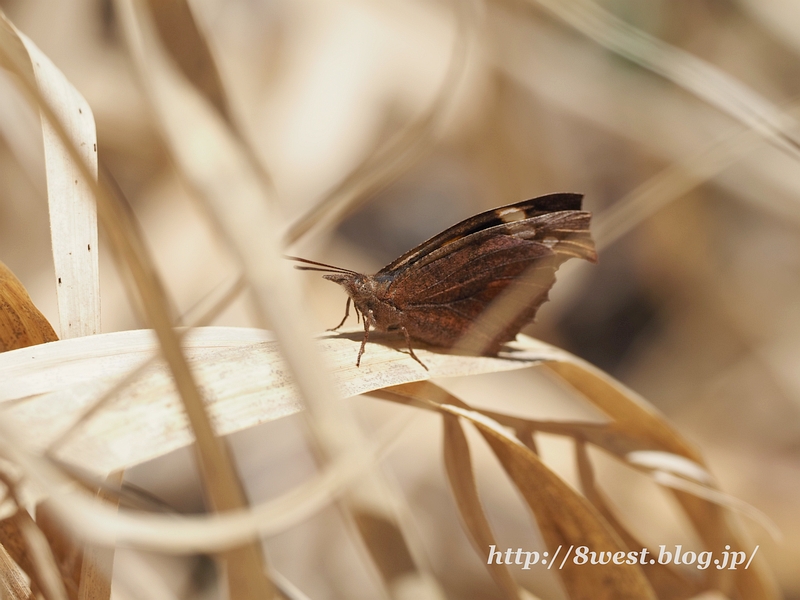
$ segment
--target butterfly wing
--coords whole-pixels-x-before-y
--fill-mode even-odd
[[[410,262],[398,272],[385,274],[381,270],[375,278],[389,277],[386,298],[405,314],[404,325],[412,337],[435,345],[452,346],[494,299],[514,281],[519,281],[529,288],[530,299],[523,311],[509,323],[495,331],[483,341],[485,354],[496,354],[502,344],[514,338],[521,327],[532,320],[541,304],[546,301],[558,266],[570,257],[581,257],[595,262],[596,256],[589,232],[590,213],[570,209],[536,214],[530,217],[496,224],[451,241]]]
[[[409,266],[426,258],[431,254],[481,231],[491,228],[563,211],[580,211],[583,195],[571,193],[554,193],[490,210],[466,219],[424,242],[401,256],[379,271],[376,275],[393,276]]]

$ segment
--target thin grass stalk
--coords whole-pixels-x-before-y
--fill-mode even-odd
[[[595,216],[593,222],[593,232],[598,250],[602,251],[612,245],[666,205],[710,180],[727,168],[734,164],[760,145],[763,138],[751,128],[736,135],[720,141],[703,151],[669,166],[628,193],[607,209]]]
[[[799,124],[796,120],[783,113],[767,99],[738,80],[699,58],[664,42],[623,21],[601,7],[592,0],[571,0],[564,2],[557,0],[526,0],[529,4],[541,7],[598,44],[667,79],[756,131],[772,144],[796,159],[800,158]]]

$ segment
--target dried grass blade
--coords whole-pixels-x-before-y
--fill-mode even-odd
[[[303,301],[295,282],[287,275],[289,268],[281,257],[279,235],[280,216],[275,208],[272,193],[258,176],[242,148],[240,141],[185,81],[165,55],[147,15],[136,0],[120,0],[118,4],[130,49],[176,161],[186,178],[206,205],[241,261],[244,273],[251,287],[259,319],[262,324],[269,318],[292,378],[309,409],[309,423],[325,452],[331,455],[360,439],[351,424],[345,424],[338,404],[329,400],[335,387],[329,379],[318,352],[311,341],[312,334],[300,310]]]
[[[110,576],[112,572],[114,556],[114,548],[85,547],[84,554],[83,567],[80,577],[78,600],[109,600],[111,596],[111,580]]]
[[[35,83],[39,92],[57,116],[83,164],[79,166],[43,112],[42,123],[53,254],[55,265],[61,339],[94,334],[100,332],[100,304],[96,205],[90,184],[85,180],[82,167],[87,168],[92,178],[97,178],[97,142],[93,115],[89,105],[45,55],[0,12],[0,45],[17,58],[17,65],[22,65],[30,81]]]
[[[626,457],[628,463],[649,470],[669,473],[683,477],[703,485],[713,485],[713,477],[704,466],[683,457],[667,452],[648,450],[630,452]]]
[[[71,425],[52,440],[45,451],[47,455],[54,457],[59,448],[82,426],[140,377],[144,372],[158,361],[160,355],[154,351],[149,358],[133,368],[115,382],[112,387],[106,390],[88,407],[82,410],[80,414],[72,421]],[[196,317],[189,316],[189,327],[202,326],[212,321],[243,289],[244,283],[241,277],[237,277],[233,283],[215,294],[211,305],[204,308],[198,308]],[[178,332],[179,337],[182,341],[184,336],[192,330],[185,329]],[[187,320],[186,315],[182,320]],[[201,300],[201,304],[207,304]]]
[[[615,427],[635,439],[641,440],[642,447],[636,449],[652,448],[675,454],[687,458],[700,465],[704,465],[702,457],[697,449],[692,446],[675,431],[658,411],[637,394],[592,365],[565,353],[565,360],[544,363],[543,367],[553,372],[575,389],[591,403],[613,419]]]
[[[200,30],[189,4],[184,0],[148,0],[148,6],[163,44],[184,75],[227,121],[231,122],[229,102],[215,60],[204,35]]]
[[[82,419],[97,398],[114,389],[157,350],[156,338],[151,331],[127,331],[70,340],[0,354],[0,378],[5,382],[0,394],[2,418],[26,429],[39,448],[62,439],[71,426]],[[181,343],[195,375],[208,394],[207,406],[219,434],[227,434],[303,410],[276,343],[261,329],[212,327],[193,330]],[[131,466],[192,443],[167,368],[155,364],[135,383],[124,389],[113,403],[108,403],[96,413],[91,412],[91,437],[86,429],[79,430],[58,448],[57,456],[79,467],[102,475]],[[336,336],[320,339],[317,345],[336,375],[336,386],[344,397],[425,378],[475,374],[528,367],[540,359],[556,356],[543,344],[531,344],[529,349],[510,353],[506,359],[446,355],[419,350],[431,371],[425,372],[394,347],[376,344],[370,351],[369,361],[356,369],[354,359],[360,342]],[[404,342],[395,340],[399,349]],[[153,422],[163,425],[154,429]]]
[[[568,553],[567,548],[584,545],[596,552],[615,554],[626,550],[618,538],[610,533],[599,514],[582,498],[541,463],[531,450],[498,434],[497,430],[476,422],[477,426],[534,514],[552,557],[557,557],[559,549]],[[558,572],[571,600],[633,600],[656,599],[655,593],[637,565],[573,565],[568,558]]]
[[[71,526],[77,535],[91,543],[121,547],[136,547],[171,553],[214,552],[235,547],[257,535],[273,535],[296,525],[329,504],[359,477],[372,468],[406,426],[406,420],[387,426],[377,434],[376,441],[367,448],[355,448],[321,470],[320,474],[280,497],[250,508],[211,515],[165,515],[122,509],[113,511],[80,488],[64,494],[73,481],[49,462],[29,452],[4,420],[0,420],[0,453],[25,470],[30,480],[45,491],[58,511],[61,521]]]
[[[84,555],[84,546],[72,536],[69,531],[61,525],[46,502],[37,505],[35,513],[36,525],[41,531],[47,540],[59,569],[60,575],[70,600],[78,600],[78,594]]]
[[[584,494],[600,513],[607,523],[611,525],[629,549],[640,549],[645,547],[619,520],[602,491],[596,485],[593,468],[584,442],[576,440],[576,452],[578,471],[581,483],[581,487]],[[700,587],[696,582],[660,563],[651,564],[647,561],[642,565],[642,569],[660,600],[669,599],[675,600],[692,598],[709,586]]]
[[[405,578],[418,575],[418,570],[402,531],[392,519],[369,509],[350,504],[350,511],[363,541],[388,590],[390,590]]]
[[[733,77],[690,53],[668,44],[625,22],[603,8],[592,0],[580,0],[566,3],[555,0],[528,0],[533,4],[541,6],[590,39],[649,70],[662,76],[736,119],[757,132],[774,145],[795,158],[800,158],[800,144],[795,133],[798,125],[796,120],[778,110],[769,100]]]
[[[640,441],[640,449],[655,449],[682,456],[702,466],[706,466],[700,453],[677,433],[655,409],[651,407],[638,395],[595,367],[575,357],[567,357],[564,361],[546,363],[544,367],[554,372],[578,391],[589,401],[614,419],[613,428],[615,437]],[[703,498],[677,490],[672,491],[683,508],[706,547],[715,553],[722,552],[727,544],[735,549],[742,546],[730,524],[722,507]],[[740,591],[746,589],[752,595],[743,597],[758,599],[772,599],[777,598],[766,572],[756,563],[748,569],[736,574],[736,584]],[[609,445],[613,446],[617,443],[612,440]],[[720,576],[715,572],[709,576]],[[618,449],[612,453],[620,454]],[[624,459],[624,453],[619,457]]]
[[[605,524],[592,505],[547,468],[531,450],[510,434],[499,423],[476,411],[462,408],[463,404],[446,404],[451,395],[429,382],[421,382],[394,387],[390,390],[401,395],[432,403],[440,410],[470,420],[483,436],[532,511],[553,560],[562,557],[564,562],[555,565],[570,600],[656,600],[656,595],[638,565],[594,564],[575,565],[570,559],[570,553],[578,546],[585,545],[597,552],[625,552],[622,542]]]
[[[241,137],[206,106],[167,59],[148,16],[141,8],[141,1],[119,1],[120,11],[129,47],[178,165],[207,206],[238,256],[255,297],[261,323],[269,317],[280,343],[287,373],[308,405],[309,424],[315,438],[312,445],[322,462],[343,452],[348,446],[363,444],[363,437],[354,423],[341,414],[340,405],[329,400],[336,388],[328,379],[311,339],[311,331],[304,331],[304,321],[299,311],[302,301],[297,290],[280,272],[289,268],[280,257],[278,231],[281,218],[274,206],[272,190],[267,186]],[[231,566],[241,565],[242,561],[228,561]]]
[[[270,175],[260,160],[252,144],[240,125],[233,110],[227,94],[211,48],[207,41],[206,36],[195,17],[191,5],[185,0],[147,0],[148,9],[163,45],[182,73],[195,88],[216,110],[229,126],[231,131],[239,141],[248,161],[265,187],[272,187],[272,182]]]
[[[20,520],[29,516],[18,511],[0,521],[0,544],[8,555],[31,579],[34,572],[33,564],[21,532],[21,527]]]
[[[78,591],[78,600],[110,600],[114,557],[114,547],[85,546],[80,577],[80,583]],[[118,506],[118,497],[106,488],[101,488],[98,493],[98,498],[112,506]],[[113,474],[106,479],[105,484],[117,487],[121,485],[124,473],[120,471]]]
[[[593,219],[593,232],[598,250],[606,249],[671,202],[682,197],[705,182],[711,180],[717,175],[756,149],[761,142],[760,136],[752,130],[748,130],[723,139],[715,143],[702,152],[686,157],[671,165],[647,180],[618,200],[610,207],[597,214]]]
[[[295,586],[292,582],[279,572],[272,568],[269,575],[280,592],[288,600],[312,600],[310,598]]]
[[[712,488],[663,471],[655,471],[650,474],[655,482],[665,487],[687,492],[697,497],[702,498],[710,502],[736,511],[747,517],[765,529],[775,541],[780,542],[783,538],[782,532],[769,517],[751,505],[739,499]]]
[[[166,291],[152,268],[144,267],[153,264],[127,215],[117,204],[111,203],[107,206],[116,226],[129,234],[121,240],[131,252],[133,271],[140,291],[146,300],[143,306],[157,334],[161,351],[168,365],[193,435],[200,473],[213,510],[230,510],[245,507],[247,502],[242,484],[238,477],[226,442],[217,436],[195,377],[182,350],[179,335],[172,327]],[[276,591],[264,571],[263,555],[259,542],[253,541],[224,556],[228,574],[229,590],[233,599],[273,598]]]
[[[490,546],[497,546],[495,538],[479,498],[473,471],[468,442],[458,418],[448,414],[443,414],[444,440],[444,460],[449,483],[463,522],[477,553],[482,557]],[[518,588],[506,565],[492,562],[487,565],[490,574],[508,598],[517,599],[521,598]]]
[[[622,429],[613,422],[609,424],[549,422],[524,419],[481,409],[483,414],[506,426],[513,428],[521,439],[533,431],[572,437],[581,448],[588,442],[605,450],[627,464],[646,472],[659,484],[673,490],[682,490],[720,506],[736,510],[762,526],[777,541],[782,535],[767,516],[750,505],[721,492],[713,487],[713,478],[704,466],[677,454],[655,450],[639,450],[635,448],[652,448],[653,440],[637,436],[635,431]]]
[[[98,186],[86,164],[80,158],[80,152],[71,143],[71,137],[53,109],[24,72],[24,68],[15,62],[14,56],[4,51],[4,59],[23,80],[25,90],[38,104],[77,166],[97,197],[103,219],[117,256],[124,259],[143,300],[142,304],[159,337],[163,353],[169,365],[196,438],[200,467],[212,502],[216,507],[224,509],[237,508],[245,505],[244,493],[236,476],[224,443],[217,439],[203,405],[203,400],[181,351],[177,337],[172,330],[165,290],[155,274],[155,270],[145,248],[128,219],[129,215],[120,209],[107,185]],[[262,570],[250,570],[253,597],[271,597],[274,590]],[[260,548],[254,543],[253,550],[260,553]]]

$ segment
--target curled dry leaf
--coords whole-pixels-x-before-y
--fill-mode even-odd
[[[57,340],[58,338],[50,324],[33,303],[25,288],[12,272],[0,261],[0,352],[16,349]]]

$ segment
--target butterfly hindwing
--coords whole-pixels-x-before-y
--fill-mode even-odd
[[[436,279],[437,266],[434,261],[416,270],[418,278],[411,294],[403,285],[386,297],[404,313],[404,324],[411,337],[434,344],[451,346],[496,298],[514,281],[529,288],[530,299],[522,313],[510,323],[493,332],[492,339],[486,339],[486,353],[495,354],[502,343],[513,338],[522,326],[531,320],[539,306],[547,299],[547,295],[555,280],[555,272],[560,258],[543,243],[503,236],[488,239],[476,247],[466,246],[447,255],[447,260],[462,265],[457,269],[450,270],[447,277]],[[523,280],[521,277],[529,268],[535,271]]]
[[[404,285],[402,281],[395,281],[388,287],[387,298],[402,310],[414,305],[436,305],[478,294],[493,281],[497,282],[492,289],[502,288],[519,275],[534,261],[554,254],[552,250],[542,243],[506,236],[492,236],[472,244],[460,247],[438,258],[419,266],[414,264],[404,275],[413,280],[414,285]],[[441,267],[441,261],[447,261],[447,270],[443,273]]]

